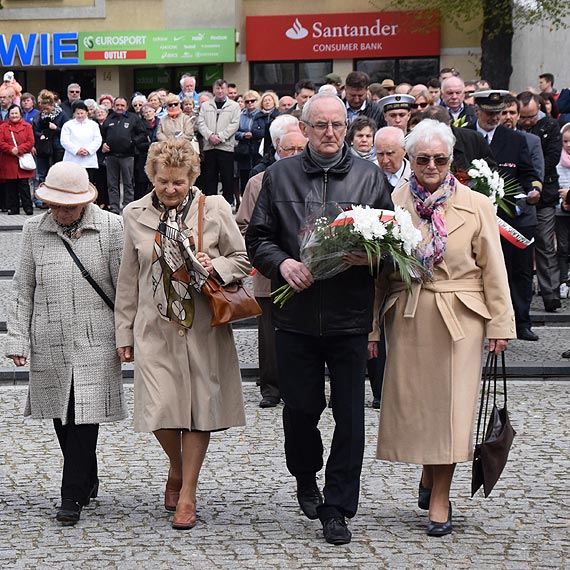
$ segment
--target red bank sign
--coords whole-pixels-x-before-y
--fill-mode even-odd
[[[426,56],[438,56],[440,52],[440,30],[438,22],[439,14],[435,11],[408,11],[406,12],[384,12],[275,16],[258,16],[246,18],[246,51],[248,61],[336,59]]]

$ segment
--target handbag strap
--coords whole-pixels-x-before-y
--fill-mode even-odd
[[[206,196],[202,193],[199,198],[198,211],[198,240],[197,251],[202,253],[203,243],[203,238],[204,216],[204,208]]]
[[[478,417],[477,428],[476,443],[480,442],[481,425],[486,425],[487,420],[490,386],[493,362],[496,364],[496,356],[493,352],[488,352],[486,362],[483,371],[483,378],[481,390],[481,396]],[[485,410],[484,415],[484,422],[483,419],[483,410]]]
[[[10,130],[11,136],[13,140],[15,148],[16,147],[18,147],[18,145],[13,132],[14,131]]]
[[[114,304],[111,300],[92,277],[89,272],[83,265],[71,246],[68,242],[61,238],[64,245],[75,263],[79,269],[82,275],[89,283],[111,310],[114,310]]]

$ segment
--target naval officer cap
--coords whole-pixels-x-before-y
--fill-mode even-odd
[[[383,112],[399,109],[410,110],[412,103],[414,103],[415,99],[413,96],[405,94],[396,94],[392,95],[389,95],[380,99],[377,104]]]
[[[504,101],[505,96],[509,94],[509,91],[505,90],[485,90],[481,91],[476,91],[473,95],[475,105],[482,110],[488,112],[499,112],[505,109],[506,105]]]

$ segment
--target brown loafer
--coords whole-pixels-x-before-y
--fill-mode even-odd
[[[166,484],[164,499],[164,506],[167,511],[176,511],[176,507],[179,499],[180,492],[182,485],[182,480],[177,480],[169,477]]]
[[[193,528],[196,524],[197,520],[196,513],[196,508],[195,504],[183,503],[178,503],[175,514],[172,521],[172,529],[185,530]]]

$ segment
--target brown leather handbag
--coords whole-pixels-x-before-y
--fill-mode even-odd
[[[224,286],[214,277],[210,274],[200,291],[208,300],[212,312],[211,327],[218,326],[261,315],[262,311],[256,300],[245,288],[241,280]],[[199,199],[198,220],[198,241],[197,252],[203,252],[203,244],[204,206],[206,196],[202,194]]]

